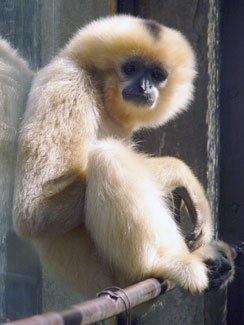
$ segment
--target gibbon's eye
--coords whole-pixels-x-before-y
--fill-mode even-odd
[[[168,73],[166,71],[159,67],[154,67],[151,72],[151,75],[154,80],[160,83],[164,81],[168,78]]]
[[[141,65],[140,62],[136,61],[131,61],[124,63],[122,66],[122,71],[125,75],[130,76],[136,75],[141,69]]]

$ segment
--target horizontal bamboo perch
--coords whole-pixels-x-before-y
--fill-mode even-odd
[[[157,280],[153,278],[148,279],[133,285],[125,289],[113,292],[109,291],[111,295],[107,294],[103,294],[98,298],[81,303],[73,305],[64,310],[56,312],[50,312],[24,319],[16,321],[5,323],[7,325],[80,325],[91,324],[111,317],[117,315],[122,312],[148,301],[166,292],[175,288],[175,284],[169,281],[165,281],[161,283]]]

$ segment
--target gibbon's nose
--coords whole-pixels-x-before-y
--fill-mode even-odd
[[[126,101],[131,101],[140,104],[147,104],[151,105],[153,103],[154,99],[154,97],[152,91],[148,90],[148,85],[143,85],[143,87],[147,87],[146,88],[145,92],[140,85],[140,88],[138,83],[136,86],[132,87],[126,87],[122,92],[123,99]]]
[[[150,77],[149,74],[144,74],[139,80],[139,82],[140,88],[143,92],[148,93],[151,91],[152,87],[152,82]]]
[[[140,77],[135,80],[129,85],[125,88],[123,89],[122,94],[124,100],[132,101],[139,104],[146,104],[151,105],[154,101],[155,97],[154,99],[153,85],[149,74],[147,73],[143,73]]]

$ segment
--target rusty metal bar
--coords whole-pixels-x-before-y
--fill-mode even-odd
[[[119,314],[124,311],[126,311],[129,306],[124,303],[129,300],[130,308],[132,308],[150,300],[175,288],[175,284],[170,281],[165,281],[161,283],[156,279],[150,278],[121,290],[116,291],[114,295],[102,295],[101,297],[81,303],[73,305],[64,310],[55,312],[50,312],[24,319],[16,321],[5,323],[7,325],[75,325],[82,324],[80,325],[91,324],[106,319]]]

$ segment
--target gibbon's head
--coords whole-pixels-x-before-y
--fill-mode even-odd
[[[105,18],[92,22],[78,32],[65,49],[64,53],[73,59],[82,68],[90,71],[101,92],[104,108],[109,117],[116,122],[134,129],[142,127],[154,127],[164,123],[187,107],[192,98],[193,90],[193,80],[196,74],[194,53],[188,42],[181,33],[152,21],[125,15]]]

